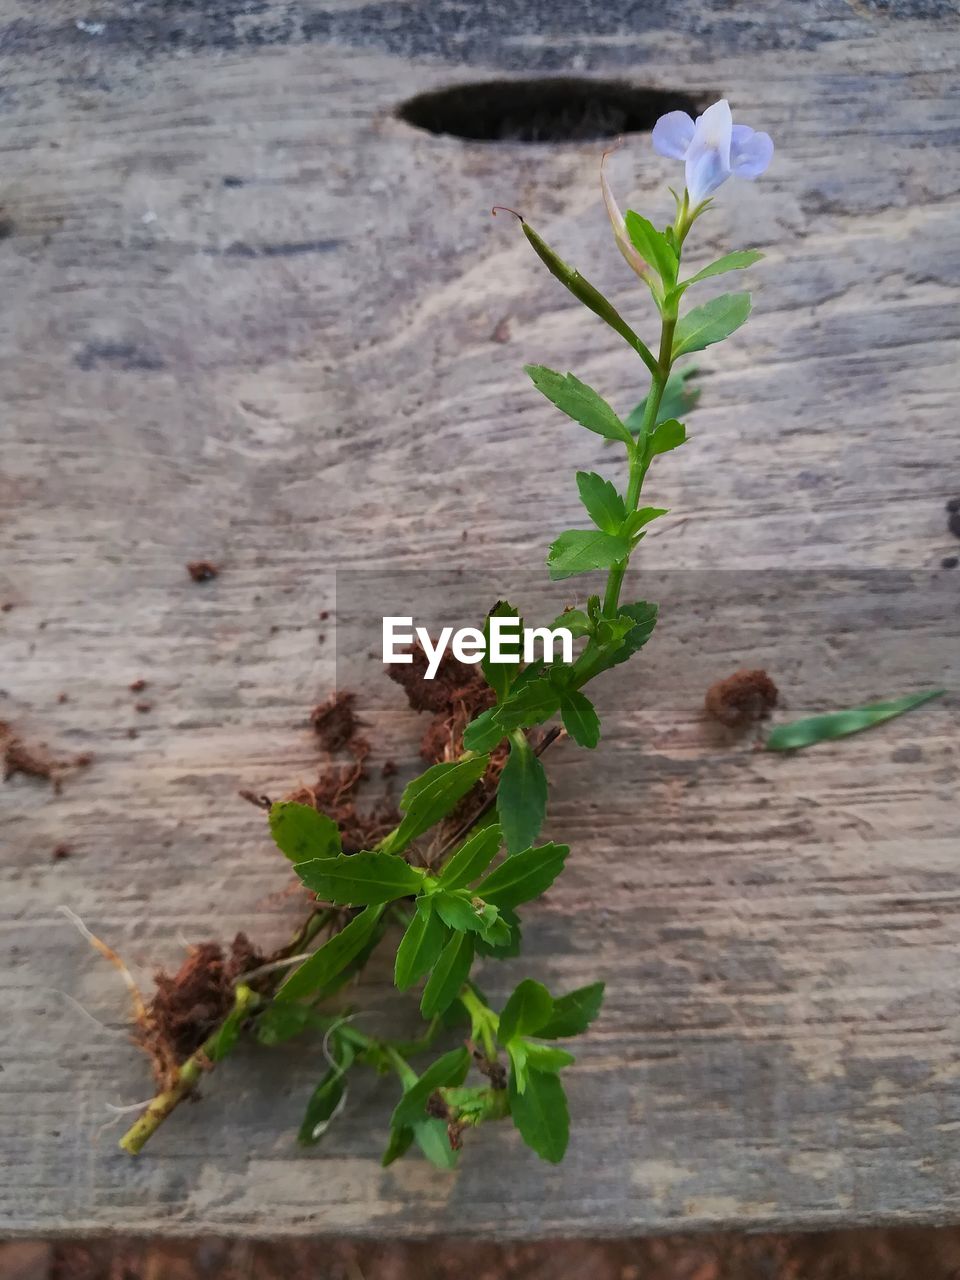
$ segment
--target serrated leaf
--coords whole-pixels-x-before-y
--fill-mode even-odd
[[[591,620],[583,610],[573,608],[569,608],[555,618],[550,625],[552,630],[558,627],[566,627],[571,633],[574,639],[590,634],[592,630]]]
[[[626,511],[623,499],[613,484],[596,473],[580,471],[576,476],[580,497],[590,517],[601,531],[612,534],[617,534],[626,515]]]
[[[580,301],[612,328],[639,354],[652,374],[657,372],[657,364],[655,357],[605,297],[577,271],[560,258],[529,224],[521,220],[524,235],[552,274]]]
[[[501,773],[497,794],[497,810],[508,853],[512,855],[529,848],[539,833],[546,815],[548,792],[546,774],[540,761],[526,739],[511,739],[510,753]],[[483,897],[489,899],[485,893],[479,893]]]
[[[322,1137],[339,1110],[345,1093],[345,1076],[354,1059],[353,1046],[332,1032],[328,1038],[328,1051],[335,1065],[328,1071],[314,1091],[308,1103],[297,1139],[301,1145],[313,1145]]]
[[[515,688],[508,699],[496,711],[494,719],[504,735],[519,728],[536,726],[549,719],[559,708],[559,693],[557,688],[547,677],[539,677]]]
[[[539,1028],[547,1023],[553,1013],[553,1001],[546,987],[531,979],[525,979],[515,989],[500,1014],[498,1036],[501,1044],[506,1047],[513,1038],[536,1034]]]
[[[449,814],[485,773],[489,761],[485,754],[461,761],[435,764],[408,785],[401,796],[400,807],[405,814],[395,833],[384,842],[382,847],[392,853],[398,853],[408,846],[410,842]]]
[[[567,732],[580,746],[590,749],[597,747],[600,736],[600,721],[594,706],[586,696],[577,690],[569,689],[562,693],[560,706],[562,721]]]
[[[517,651],[522,650],[522,624],[518,611],[506,602],[499,601],[486,617],[484,628],[486,647],[481,662],[481,668],[488,685],[493,689],[498,702],[503,702],[520,668],[520,660],[514,663],[491,662],[490,657],[491,650],[490,631],[490,618],[513,618],[518,620],[521,630],[517,632]],[[506,646],[508,653],[514,646],[511,644]]]
[[[765,743],[768,750],[798,750],[820,742],[844,737],[867,729],[905,713],[945,693],[945,689],[936,689],[887,701],[876,702],[858,707],[815,716],[775,727]]]
[[[542,1045],[529,1042],[526,1046],[526,1061],[529,1068],[544,1072],[557,1072],[575,1062],[575,1056],[568,1051],[551,1046]]]
[[[442,1014],[457,997],[462,986],[469,974],[474,952],[473,936],[468,933],[455,933],[445,946],[424,989],[420,1006],[422,1015],[429,1018],[436,1014]]]
[[[644,259],[654,267],[667,287],[676,283],[678,267],[678,256],[664,235],[647,219],[634,211],[630,210],[626,214],[624,219],[627,232],[633,245]]]
[[[277,802],[271,806],[269,814],[269,826],[276,844],[288,859],[295,863],[313,858],[330,857],[339,853],[342,847],[338,825],[328,816],[321,813],[312,806],[290,802]]]
[[[527,1072],[526,1089],[520,1094],[512,1071],[509,1086],[509,1102],[514,1123],[525,1143],[543,1159],[552,1163],[558,1163],[563,1159],[569,1140],[569,1115],[565,1092],[558,1075],[554,1073],[538,1071],[531,1068]]]
[[[682,369],[673,369],[668,378],[659,406],[655,426],[674,418],[681,418],[695,407],[701,395],[701,389],[687,386],[688,381],[698,373],[698,366],[690,365]],[[626,425],[634,436],[640,431],[646,411],[647,397],[643,398],[626,419]]]
[[[569,847],[551,842],[540,846],[526,849],[509,857],[477,886],[477,894],[501,909],[515,907],[544,893],[551,885],[562,870]]]
[[[470,884],[480,876],[496,855],[502,840],[502,832],[498,823],[493,822],[473,833],[450,857],[442,869],[439,878],[439,886],[448,890],[460,888]]]
[[[419,891],[423,884],[423,875],[398,856],[378,851],[362,851],[351,855],[343,854],[335,858],[315,859],[295,865],[295,869],[302,882],[322,900],[338,904],[361,906],[386,903]]]
[[[371,939],[383,914],[384,906],[380,904],[367,907],[324,943],[305,961],[285,979],[276,994],[277,1001],[295,1001],[326,990],[361,952]]]
[[[764,254],[755,250],[735,251],[725,255],[680,284],[676,292],[677,296],[692,285],[709,278],[735,270],[744,269],[763,258]]]
[[[508,908],[498,908],[500,915],[495,932],[499,933],[501,928],[506,930],[503,942],[489,934],[478,936],[475,940],[475,954],[501,959],[514,958],[520,954],[522,937],[519,919],[514,911]]]
[[[751,299],[747,292],[721,295],[692,310],[680,319],[675,330],[672,358],[700,350],[729,336],[746,321],[751,311]]]
[[[685,424],[675,419],[671,418],[660,423],[651,434],[647,447],[650,458],[665,453],[674,449],[686,442],[687,437]]]
[[[630,513],[624,520],[622,531],[623,537],[632,538],[649,523],[663,515],[668,514],[668,509],[663,509],[652,507],[644,507]]]
[[[406,990],[434,966],[449,936],[443,922],[433,910],[432,903],[428,901],[417,909],[401,940],[396,954],[394,980],[398,990]]]
[[[584,1032],[600,1011],[604,993],[604,983],[598,982],[575,990],[565,995],[554,999],[552,1017],[538,1030],[537,1035],[543,1039],[554,1039],[577,1035]]]
[[[548,553],[547,562],[551,579],[557,580],[598,569],[608,569],[627,558],[631,548],[628,540],[620,536],[605,533],[598,530],[567,530],[552,543]]]
[[[496,922],[498,913],[496,908],[487,904],[474,902],[474,896],[469,889],[459,889],[451,892],[439,891],[430,898],[436,911],[445,924],[452,930],[467,931],[486,935],[488,931]]]
[[[464,748],[473,752],[488,753],[498,744],[505,735],[503,731],[493,717],[499,708],[495,706],[484,711],[474,718],[465,728],[463,738]]]
[[[582,426],[608,439],[616,439],[628,444],[632,443],[632,438],[626,426],[605,400],[592,388],[569,373],[563,375],[544,366],[531,366],[524,366],[536,388],[558,408]]]

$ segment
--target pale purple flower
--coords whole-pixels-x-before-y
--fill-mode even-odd
[[[769,135],[744,125],[734,125],[728,101],[720,100],[712,105],[694,122],[686,112],[678,111],[668,113],[659,119],[653,129],[652,138],[654,149],[663,156],[685,161],[686,185],[692,206],[696,206],[708,197],[730,176],[754,179],[767,170],[773,155],[773,143]]]

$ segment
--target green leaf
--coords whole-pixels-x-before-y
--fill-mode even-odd
[[[474,943],[470,933],[455,933],[443,949],[423,992],[420,1007],[422,1015],[429,1018],[436,1014],[442,1014],[457,997],[462,986],[468,977],[474,954]]]
[[[669,418],[660,423],[650,435],[647,448],[650,457],[670,451],[685,443],[687,439],[685,424],[673,418]]]
[[[417,892],[423,887],[423,874],[393,854],[376,851],[362,851],[351,855],[343,854],[335,858],[316,859],[296,864],[295,869],[302,882],[322,900],[337,904],[358,905],[374,905],[389,902]]]
[[[680,319],[675,331],[672,358],[676,359],[681,355],[700,350],[729,336],[746,321],[751,309],[751,299],[747,292],[721,295],[692,310]]]
[[[509,908],[499,909],[500,915],[494,930],[489,930],[486,935],[481,935],[475,939],[475,954],[502,959],[513,958],[519,955],[522,941],[520,923],[516,913]]]
[[[449,890],[460,888],[470,884],[481,875],[496,855],[502,840],[502,830],[497,822],[492,823],[474,832],[457,851],[452,854],[442,869],[439,878],[439,887]]]
[[[656,375],[658,368],[655,357],[604,296],[578,272],[565,263],[527,223],[521,219],[524,234],[538,255],[550,271],[572,294],[620,335],[641,357],[652,375]]]
[[[449,935],[442,921],[433,910],[431,899],[422,904],[418,901],[418,907],[400,942],[395,959],[395,985],[400,990],[406,990],[434,966]]]
[[[486,617],[484,628],[486,647],[481,662],[481,668],[488,685],[494,690],[498,703],[503,701],[520,669],[520,660],[514,663],[495,663],[490,660],[489,655],[491,650],[490,635],[490,618],[516,618],[521,626],[521,630],[517,634],[517,651],[522,650],[522,625],[518,611],[506,602],[499,601]],[[514,645],[506,645],[506,637],[503,642],[508,652]]]
[[[528,848],[539,833],[546,814],[548,791],[546,775],[541,762],[525,739],[520,737],[511,739],[510,753],[501,773],[497,793],[497,810],[508,853],[512,855]],[[479,896],[490,899],[478,889]]]
[[[694,408],[701,395],[700,388],[687,387],[688,381],[698,373],[698,366],[690,365],[682,369],[673,369],[668,378],[659,406],[656,426],[672,418],[681,418]],[[639,433],[645,416],[647,397],[643,398],[628,416],[625,423],[633,435]]]
[[[496,710],[495,719],[503,734],[511,733],[516,729],[538,725],[551,717],[559,708],[559,693],[557,688],[547,677],[541,677],[518,686],[503,705]]]
[[[529,1068],[544,1072],[557,1072],[575,1062],[574,1055],[565,1050],[554,1047],[529,1042],[526,1046],[526,1061]]]
[[[623,499],[613,484],[596,473],[588,472],[577,472],[576,478],[581,499],[590,517],[601,531],[612,534],[617,534],[626,515]]]
[[[459,889],[451,892],[439,891],[431,899],[439,916],[450,929],[485,934],[496,922],[498,913],[496,908],[483,903],[475,904],[473,895],[469,889]]]
[[[651,507],[644,507],[629,513],[624,522],[622,532],[624,537],[633,538],[642,529],[653,520],[668,513],[668,509],[662,509]]]
[[[517,1093],[522,1095],[526,1089],[527,1079],[527,1059],[528,1041],[518,1038],[510,1040],[506,1047],[511,1067],[511,1082]]]
[[[746,268],[764,257],[761,252],[754,250],[734,251],[725,255],[680,284],[674,295],[678,296],[692,285],[704,280],[727,272]]]
[[[461,1085],[468,1074],[471,1056],[465,1046],[461,1046],[446,1053],[436,1060],[412,1083],[406,1088],[391,1117],[391,1126],[414,1125],[425,1116],[426,1104],[432,1093],[440,1087]]]
[[[631,209],[626,214],[624,219],[627,232],[633,245],[644,259],[654,267],[667,287],[677,282],[678,258],[676,253],[662,233],[655,228],[651,222]]]
[[[598,982],[575,990],[563,996],[554,999],[552,1016],[538,1031],[537,1035],[544,1039],[562,1038],[583,1033],[600,1012],[604,991],[604,983]]]
[[[594,530],[566,530],[550,546],[547,561],[551,579],[557,580],[598,569],[608,569],[627,558],[631,548],[627,538]]]
[[[313,806],[289,802],[277,802],[271,806],[269,816],[271,834],[280,850],[294,863],[305,861],[312,858],[330,857],[339,853],[342,847],[338,825],[328,816],[317,811]]]
[[[405,1154],[414,1141],[414,1131],[411,1127],[391,1128],[389,1142],[381,1161],[382,1167],[387,1167]]]
[[[775,727],[766,741],[767,750],[798,750],[820,742],[839,738],[862,731],[900,715],[944,694],[945,689],[936,689],[902,697],[894,700],[877,702],[858,707],[815,716]]]
[[[566,627],[571,633],[574,639],[590,634],[593,628],[589,617],[582,609],[568,608],[555,619],[550,625],[552,630],[558,627]]]
[[[560,706],[561,714],[565,730],[580,746],[591,749],[597,746],[600,736],[600,721],[594,706],[586,696],[578,691],[570,689],[562,691]]]
[[[516,1037],[536,1034],[541,1026],[547,1023],[553,1013],[553,1001],[546,987],[531,979],[525,979],[516,987],[500,1015],[498,1035],[501,1044],[505,1047]]]
[[[466,726],[463,737],[464,749],[475,752],[488,753],[500,742],[504,735],[504,731],[499,726],[494,717],[499,708],[495,706],[484,711],[477,716]]]
[[[565,414],[589,430],[606,438],[619,440],[627,444],[632,444],[632,438],[626,426],[605,400],[592,388],[569,373],[563,375],[544,366],[525,366],[525,370],[538,390]]]
[[[530,1069],[527,1073],[526,1089],[520,1094],[512,1071],[509,1086],[509,1100],[513,1120],[525,1143],[543,1159],[552,1163],[558,1163],[563,1159],[569,1140],[569,1115],[565,1093],[559,1078],[555,1073]]]
[[[540,895],[548,889],[562,870],[569,847],[550,842],[541,846],[530,848],[509,857],[477,886],[477,894],[501,909],[517,906]]]
[[[313,1145],[322,1137],[341,1106],[345,1091],[345,1076],[354,1059],[353,1046],[332,1032],[328,1038],[328,1051],[334,1064],[315,1089],[308,1103],[298,1135],[300,1145]]]
[[[277,1001],[295,1001],[325,990],[350,964],[360,953],[371,939],[383,914],[383,904],[368,907],[353,918],[337,933],[330,938],[284,980],[276,995]]]
[[[313,1026],[325,1025],[325,1021],[314,1009],[308,1006],[294,1003],[275,1002],[265,1008],[256,1021],[256,1038],[260,1044],[270,1047],[286,1042]]]
[[[392,853],[399,853],[414,839],[449,814],[485,773],[489,761],[485,754],[463,761],[435,764],[408,785],[401,796],[400,806],[404,816],[396,832],[384,842],[382,847]]]

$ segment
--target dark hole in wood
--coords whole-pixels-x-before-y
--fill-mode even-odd
[[[395,114],[408,123],[432,133],[479,141],[548,142],[587,141],[614,137],[621,134],[649,131],[662,114],[681,109],[695,117],[703,108],[687,93],[630,86],[625,82],[564,77],[481,82],[420,94],[400,105]]]

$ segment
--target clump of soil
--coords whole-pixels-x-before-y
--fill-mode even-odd
[[[421,741],[421,756],[430,763],[456,759],[463,751],[463,731],[474,717],[494,704],[495,696],[478,666],[459,663],[448,650],[444,654],[434,679],[430,681],[424,679],[428,664],[427,656],[421,646],[409,650],[412,663],[390,665],[388,676],[402,687],[413,710],[431,712],[431,718]]]
[[[243,933],[237,933],[227,954],[219,943],[207,942],[192,947],[179,970],[173,976],[161,970],[155,974],[156,990],[146,1012],[138,1039],[151,1058],[158,1087],[163,1091],[174,1083],[178,1067],[199,1048],[234,1005],[234,987],[239,977],[259,966],[264,959]]]
[[[764,669],[749,670],[743,669],[711,686],[706,695],[705,704],[707,713],[728,727],[739,728],[755,722],[768,716],[777,703],[779,689]]]
[[[358,721],[354,711],[355,693],[348,691],[342,691],[331,695],[326,701],[314,707],[310,714],[310,720],[325,750],[332,754],[341,750],[353,742],[355,751],[358,737]]]
[[[207,560],[198,560],[187,563],[186,568],[191,578],[195,582],[205,582],[213,579],[218,576],[220,571],[218,566]]]
[[[89,752],[79,754],[70,759],[56,760],[48,752],[45,744],[29,744],[13,732],[11,726],[6,721],[0,721],[0,756],[3,768],[3,780],[6,781],[17,773],[50,782],[55,792],[59,794],[62,788],[63,774],[70,769],[83,768],[92,763],[93,757]]]

